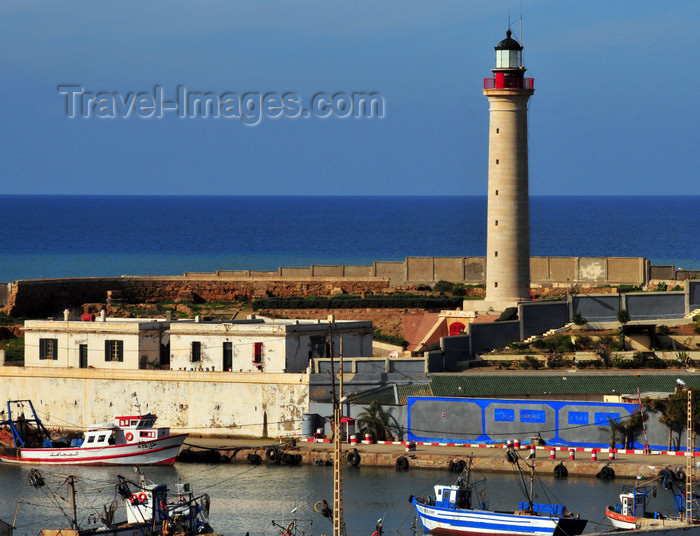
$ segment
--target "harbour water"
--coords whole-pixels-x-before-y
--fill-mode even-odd
[[[269,525],[271,520],[288,522],[295,517],[312,521],[311,535],[332,534],[331,523],[313,510],[313,505],[324,498],[332,505],[333,467],[300,466],[177,464],[173,467],[145,467],[143,472],[151,481],[167,484],[171,491],[177,482],[190,483],[195,493],[208,493],[212,499],[210,522],[214,529],[228,536],[261,535],[276,536],[280,533]],[[408,496],[434,493],[432,487],[439,480],[450,484],[457,476],[446,471],[412,469],[404,472],[383,468],[347,466],[344,471],[345,518],[349,536],[371,536],[378,518],[384,518],[385,535],[411,536],[414,512]],[[65,484],[58,491],[62,498],[53,503],[48,500],[44,491],[31,488],[28,482],[29,467],[0,465],[0,518],[11,523],[20,500],[15,536],[34,536],[43,528],[65,528],[69,523],[55,504],[60,504],[69,513],[69,496]],[[535,488],[536,501],[565,504],[569,510],[589,519],[586,533],[604,531],[610,528],[603,520],[605,505],[617,503],[621,484],[634,482],[618,480],[609,481],[575,478],[559,480],[544,475],[540,480],[544,486]],[[102,467],[46,468],[39,466],[40,471],[54,492],[68,475],[75,475],[78,481],[78,519],[86,527],[88,516],[102,511],[102,506],[115,498],[114,485],[118,473],[138,482],[137,476],[131,467],[114,468]],[[524,498],[512,475],[490,473],[481,475],[487,478],[486,501],[490,508],[512,508]],[[660,489],[652,507],[665,512],[672,512],[671,494]],[[124,513],[121,507],[114,519],[123,519]],[[422,535],[421,524],[417,522],[417,535]]]
[[[402,260],[408,256],[483,256],[486,249],[486,197],[474,196],[424,197],[237,197],[0,196],[4,232],[0,233],[0,281],[6,282],[18,279],[134,275],[180,275],[186,271],[209,271],[233,269],[275,270],[280,266],[308,266],[312,264],[370,264],[374,261]],[[532,256],[638,256],[650,258],[653,264],[672,264],[688,269],[700,269],[700,245],[696,227],[700,217],[700,196],[668,196],[660,197],[532,197],[530,207]]]

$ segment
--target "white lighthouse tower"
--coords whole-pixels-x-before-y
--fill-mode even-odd
[[[493,77],[484,79],[483,93],[488,98],[490,106],[489,137],[487,246],[486,265],[486,294],[484,307],[499,311],[531,299],[530,290],[529,206],[527,109],[529,97],[534,94],[534,79],[523,77],[526,70],[522,64],[522,46],[513,38],[509,29],[505,38],[495,47],[496,57]]]

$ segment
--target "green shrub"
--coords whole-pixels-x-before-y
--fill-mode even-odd
[[[660,335],[668,336],[670,334],[671,330],[669,326],[665,325],[657,325],[657,330]]]
[[[434,285],[433,290],[436,292],[445,293],[449,293],[453,291],[455,284],[444,280],[440,280]]]
[[[660,282],[657,286],[656,290],[659,291],[667,291],[667,283],[665,282]]]
[[[587,323],[587,319],[584,318],[580,312],[578,312],[573,315],[572,320],[575,325],[580,326],[584,325]]]
[[[576,350],[586,350],[592,348],[593,344],[591,337],[587,336],[580,336],[576,338],[575,347]]]
[[[381,329],[376,329],[373,334],[373,339],[382,342],[384,342],[395,345],[405,348],[408,346],[408,342],[401,337],[389,334],[385,334],[381,332]]]
[[[330,297],[276,297],[257,299],[251,303],[253,310],[294,309],[343,309],[366,308],[410,308],[433,309],[453,309],[462,305],[462,297],[450,297],[442,295],[422,295],[397,293],[388,295],[368,295],[364,298],[356,295],[341,295]]]
[[[5,352],[5,361],[20,361],[24,360],[24,338],[16,338],[14,339],[8,339],[0,342],[0,346]]]
[[[497,322],[517,320],[518,318],[517,311],[517,307],[507,307],[502,313],[496,321]]]
[[[522,361],[519,361],[519,367],[525,369],[531,369],[536,370],[542,367],[542,363],[538,359],[530,355],[526,355]]]

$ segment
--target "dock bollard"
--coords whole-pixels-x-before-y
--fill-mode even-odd
[[[534,459],[536,456],[536,448],[534,444],[531,444],[530,447],[530,457]]]
[[[357,443],[357,436],[354,434],[353,433],[350,437],[350,444],[356,445]]]
[[[555,458],[556,460],[556,448],[554,447],[550,447],[550,459],[554,460]]]
[[[373,438],[371,433],[366,433],[364,437],[363,445],[364,444],[372,444],[374,443]]]
[[[569,460],[571,461],[575,460],[575,449],[571,448],[569,450]]]
[[[405,451],[408,452],[417,450],[416,449],[416,444],[414,441],[410,441],[406,443]]]
[[[516,449],[520,449],[521,445],[521,443],[520,439],[514,439],[513,442],[513,447]]]
[[[608,459],[611,460],[615,460],[616,456],[616,449],[612,448],[610,449],[609,450],[609,454]]]
[[[591,460],[593,461],[597,461],[597,449],[593,448],[591,452]]]

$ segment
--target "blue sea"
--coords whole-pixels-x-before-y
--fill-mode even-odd
[[[186,271],[207,271],[239,269],[274,270],[281,266],[307,266],[313,264],[341,264],[364,265],[377,261],[403,260],[407,256],[484,256],[486,248],[486,196],[419,197],[267,197],[69,196],[5,196],[0,196],[2,227],[0,234],[0,281],[7,282],[18,279],[134,275],[180,275]],[[653,264],[671,264],[688,269],[700,269],[700,196],[628,197],[531,197],[531,255],[536,256],[640,256],[650,258]]]

